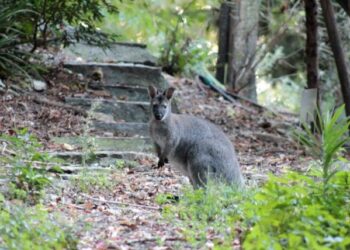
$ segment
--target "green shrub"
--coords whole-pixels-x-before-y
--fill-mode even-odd
[[[63,249],[76,249],[77,241],[68,227],[64,227],[58,223],[54,222],[56,218],[46,212],[44,208],[40,206],[35,206],[30,208],[19,206],[7,206],[5,207],[0,207],[0,248],[3,249],[15,250],[19,249],[23,250],[42,249],[40,250]]]
[[[16,46],[20,41],[20,37],[23,33],[19,29],[17,26],[16,20],[18,17],[29,13],[35,14],[29,10],[24,8],[20,8],[16,6],[8,7],[2,7],[0,3],[0,79],[4,78],[10,75],[23,75],[28,76],[27,71],[33,69],[33,64],[28,63],[29,54],[21,50]]]
[[[3,135],[0,137],[4,142],[9,153],[0,158],[0,163],[10,168],[9,174],[10,178],[9,191],[10,198],[20,199],[31,202],[37,202],[42,195],[45,188],[51,182],[48,176],[48,169],[54,169],[56,171],[60,171],[60,166],[52,165],[48,168],[46,163],[58,162],[59,160],[49,156],[48,154],[40,151],[42,146],[34,135],[30,134],[27,129],[23,129],[14,131],[14,135]]]
[[[163,215],[181,229],[182,234],[192,246],[198,248],[203,247],[208,240],[208,235],[214,236],[212,240],[215,249],[231,249],[235,238],[240,238],[243,249],[349,249],[350,245],[350,173],[342,171],[336,173],[327,184],[327,189],[323,188],[324,183],[320,180],[297,173],[289,173],[281,177],[270,176],[268,181],[260,188],[256,190],[237,191],[231,187],[220,185],[209,185],[206,191],[202,189],[197,190],[187,189],[180,198],[180,202],[175,205],[164,205]],[[161,195],[158,201],[163,204],[165,195]]]
[[[114,15],[108,15],[103,24],[102,29],[109,31],[113,31],[117,29],[121,39],[128,41],[142,42],[147,44],[150,49],[160,58],[160,63],[164,68],[165,71],[171,74],[184,73],[189,73],[192,67],[199,63],[206,63],[206,65],[214,66],[216,61],[216,54],[213,52],[215,47],[216,34],[213,28],[215,24],[218,12],[216,11],[220,1],[216,0],[181,0],[177,1],[167,0],[156,0],[152,1],[142,0],[137,1],[125,1],[118,5],[120,12],[118,16]]]
[[[245,220],[246,234],[243,245],[243,249],[349,249],[350,245],[350,172],[338,172],[329,182],[328,188],[326,194],[322,187],[323,183],[297,173],[291,173],[281,177],[276,177],[270,176],[269,180],[252,199],[242,205],[242,209],[244,212],[243,219]]]
[[[33,43],[33,51],[39,46],[47,46],[49,42],[63,42],[66,44],[77,41],[83,40],[93,44],[102,45],[108,44],[111,37],[98,31],[96,24],[102,21],[104,16],[103,12],[105,11],[116,14],[118,9],[107,1],[96,1],[86,0],[82,1],[64,0],[17,0],[13,1],[7,1],[0,3],[0,7],[7,7],[12,8],[18,6],[31,10],[30,11],[16,18],[16,25],[21,32],[21,43]]]
[[[84,41],[90,44],[104,47],[108,47],[115,39],[116,35],[108,34],[99,31],[97,24],[101,22],[106,12],[117,14],[117,8],[108,1],[102,0],[84,0],[80,1],[68,0],[14,0],[12,1],[0,1],[0,79],[15,75],[23,75],[28,78],[33,74],[38,75],[39,66],[31,60],[34,56],[28,49],[28,44],[32,44],[32,52],[39,47],[46,47],[51,43],[68,45],[75,42]]]

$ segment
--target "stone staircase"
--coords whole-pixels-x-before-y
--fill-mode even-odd
[[[55,142],[70,145],[81,150],[58,153],[58,156],[79,160],[85,154],[89,144],[93,144],[94,160],[106,162],[104,158],[133,160],[138,157],[150,154],[153,150],[148,131],[149,111],[150,111],[147,87],[153,85],[163,89],[167,87],[167,83],[162,74],[161,68],[157,66],[156,58],[151,55],[142,44],[116,44],[106,50],[81,44],[67,48],[63,53],[65,58],[64,67],[74,72],[82,75],[87,80],[96,67],[101,69],[104,77],[103,84],[103,91],[108,93],[109,97],[66,96],[65,103],[84,109],[89,114],[85,136],[52,138]]]

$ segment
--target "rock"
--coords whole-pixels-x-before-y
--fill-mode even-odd
[[[63,66],[77,73],[82,73],[85,77],[89,77],[92,71],[96,68],[100,68],[103,73],[104,83],[106,85],[124,85],[133,86],[148,87],[150,84],[163,89],[168,86],[166,81],[161,73],[161,68],[142,65],[138,65],[121,63],[116,64],[114,63],[67,63]]]
[[[113,63],[117,63],[121,62],[126,63],[141,64],[153,66],[157,65],[157,58],[150,54],[147,50],[145,45],[139,44],[135,44],[119,43],[113,44],[108,48],[101,48],[94,46],[78,43],[68,47],[63,50],[64,58],[66,58],[66,62],[90,62]]]
[[[98,121],[93,121],[92,125],[92,129],[96,131],[109,131],[113,133],[113,134],[125,136],[149,136],[149,130],[148,123],[136,123],[132,122],[124,123],[109,122],[106,120],[100,120]]]
[[[108,114],[97,112],[95,112],[91,114],[91,118],[98,121],[102,121],[108,123],[113,123],[115,122],[112,114]]]
[[[79,73],[78,75],[77,73],[77,78],[79,81],[83,81],[85,79],[83,75],[84,74]]]
[[[133,86],[113,85],[105,85],[104,88],[113,96],[118,100],[131,101],[140,101],[147,102],[149,101],[149,97],[148,93],[147,88],[143,87]]]
[[[40,92],[45,91],[47,88],[47,84],[45,82],[38,80],[33,80],[32,82],[32,86],[35,91]]]
[[[120,121],[128,122],[138,122],[145,123],[149,121],[149,112],[150,108],[149,106],[149,102],[131,102],[117,101],[105,99],[97,99],[99,100],[88,98],[83,98],[65,97],[65,102],[73,106],[78,106],[92,113],[103,113],[107,115],[112,115],[114,122],[122,122]]]

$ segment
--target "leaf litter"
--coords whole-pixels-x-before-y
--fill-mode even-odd
[[[51,189],[47,192],[45,203],[49,211],[64,214],[69,221],[73,221],[76,234],[79,239],[78,249],[191,249],[190,245],[183,239],[180,228],[163,219],[160,207],[156,202],[157,195],[162,194],[179,195],[183,186],[189,184],[188,180],[172,169],[170,164],[161,169],[154,168],[157,160],[155,157],[141,157],[137,162],[136,166],[111,171],[106,177],[112,185],[107,187],[97,188],[92,187],[88,192],[77,189],[77,185],[72,185],[71,178],[58,178]],[[177,88],[177,104],[181,113],[189,113],[209,120],[221,127],[228,136],[234,143],[243,172],[249,183],[260,183],[266,179],[267,174],[272,173],[278,175],[283,173],[290,167],[299,170],[309,158],[304,153],[291,139],[290,135],[297,120],[293,114],[283,114],[275,115],[267,111],[252,113],[232,104],[194,80],[168,77],[169,83]],[[26,127],[42,141],[47,150],[73,150],[69,145],[56,145],[49,140],[52,136],[75,135],[83,134],[84,117],[64,108],[48,106],[34,103],[30,97],[20,96],[0,102],[0,133],[7,133],[14,128]],[[71,75],[61,71],[54,72],[54,78],[46,95],[60,102],[63,96],[84,94],[79,88],[74,89],[66,83],[73,80]],[[235,240],[234,245],[239,247],[239,242]],[[206,248],[212,248],[209,241]],[[209,237],[214,238],[215,234]],[[109,98],[107,94],[104,98]]]

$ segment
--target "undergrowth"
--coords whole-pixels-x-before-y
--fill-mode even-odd
[[[8,170],[7,175],[9,178],[8,192],[6,194],[9,199],[19,199],[33,204],[39,202],[43,195],[46,187],[52,183],[49,175],[49,171],[54,172],[61,172],[60,164],[60,160],[51,156],[47,153],[42,151],[42,145],[37,138],[26,129],[21,129],[19,130],[13,130],[11,135],[9,134],[4,134],[0,136],[0,139],[3,143],[4,148],[2,149],[0,161],[0,165]]]
[[[82,173],[72,179],[71,183],[75,187],[77,192],[81,192],[88,193],[95,191],[103,191],[110,190],[116,185],[116,181],[114,179],[115,176],[110,172],[103,172],[93,173],[89,172],[91,173]]]
[[[163,205],[163,215],[180,229],[183,236],[194,248],[204,248],[208,246],[213,249],[228,249],[237,248],[258,250],[273,249],[350,249],[350,171],[346,167],[350,163],[344,156],[343,146],[349,139],[348,134],[349,120],[340,118],[344,107],[340,107],[332,116],[327,114],[322,119],[320,134],[316,136],[307,129],[299,135],[304,145],[315,154],[315,162],[310,163],[312,170],[306,173],[289,172],[282,176],[277,176],[270,175],[266,183],[258,188],[248,188],[244,190],[237,190],[230,186],[209,183],[205,189],[194,190],[190,188],[186,189],[180,198],[178,204],[167,204],[167,195],[160,195],[156,200]]]
[[[2,203],[0,206],[0,249],[4,249],[15,250],[19,249],[26,250],[39,249],[43,250],[56,249],[77,249],[77,241],[73,233],[71,228],[62,224],[56,222],[57,218],[49,213],[40,205],[30,207],[10,205],[6,205]]]

